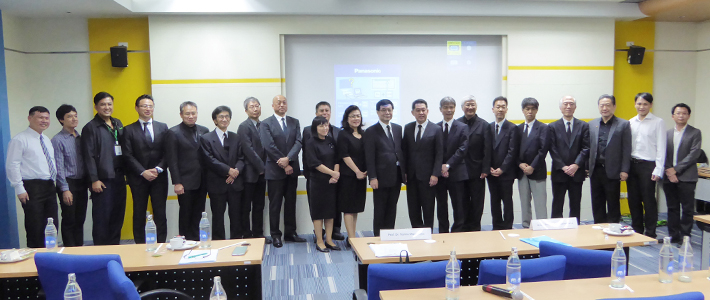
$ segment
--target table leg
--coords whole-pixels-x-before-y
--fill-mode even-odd
[[[702,240],[701,261],[701,269],[703,270],[707,270],[709,266],[710,256],[709,258],[710,242],[710,235],[707,231],[703,230],[702,233]]]
[[[630,249],[629,247],[625,247],[623,248],[626,258],[626,275],[628,276],[629,265],[630,259]],[[615,249],[611,249],[612,251]]]

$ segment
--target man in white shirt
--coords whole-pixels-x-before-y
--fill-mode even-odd
[[[11,139],[8,148],[6,171],[9,180],[16,194],[22,205],[25,215],[25,225],[27,246],[31,248],[41,248],[45,246],[44,230],[48,218],[52,218],[57,226],[58,212],[57,199],[54,183],[57,173],[53,147],[49,138],[42,133],[50,126],[50,113],[47,108],[40,106],[30,108],[28,118],[29,124],[28,128]]]
[[[650,93],[638,93],[635,99],[635,105],[638,115],[630,120],[632,140],[631,166],[627,182],[628,188],[628,202],[632,219],[632,228],[638,233],[642,233],[652,238],[656,238],[656,226],[658,218],[657,205],[655,194],[656,182],[662,179],[666,154],[666,133],[664,121],[651,113],[653,98]]]

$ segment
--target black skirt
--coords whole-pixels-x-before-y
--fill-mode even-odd
[[[341,213],[360,213],[364,211],[366,199],[366,192],[367,186],[366,179],[359,180],[355,177],[349,176],[341,176],[338,183],[338,208]]]
[[[311,192],[309,205],[310,209],[311,219],[313,220],[334,219],[336,212],[336,208],[337,184],[329,184],[329,177],[325,178],[322,176],[312,176],[308,183],[310,186],[310,192]]]

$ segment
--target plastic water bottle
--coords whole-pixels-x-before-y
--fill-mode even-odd
[[[215,276],[214,279],[214,283],[213,287],[211,291],[209,300],[227,300],[227,296],[221,283],[221,277],[219,276]]]
[[[622,241],[617,241],[617,244],[612,256],[611,267],[611,288],[625,288],[626,263],[626,257],[623,249],[623,245]]]
[[[202,212],[202,217],[199,224],[199,233],[200,243],[199,248],[210,248],[211,246],[211,239],[212,237],[211,232],[211,228],[210,223],[207,217],[207,213],[206,212]]]
[[[515,291],[519,291],[520,287],[521,279],[521,263],[517,253],[517,247],[512,247],[511,254],[507,262],[506,271],[506,281],[508,285],[508,289]]]
[[[145,233],[146,251],[152,251],[156,250],[157,246],[157,228],[155,223],[153,220],[153,215],[147,212],[147,220],[145,228]]]
[[[692,281],[691,273],[693,269],[693,251],[690,242],[689,236],[684,236],[683,243],[679,252],[678,261],[678,265],[679,273],[678,280],[682,282],[686,282],[688,283]]]
[[[52,252],[57,250],[57,230],[53,222],[53,217],[52,219],[51,217],[47,219],[47,225],[45,229],[45,245],[47,250]]]
[[[456,257],[455,247],[450,255],[450,259],[446,267],[446,277],[445,281],[446,291],[446,300],[459,300],[460,275],[460,271],[461,271],[459,263]]]
[[[72,273],[68,274],[68,283],[66,286],[64,293],[64,300],[82,300],[82,292],[77,282],[76,283],[76,278],[75,273]]]
[[[663,241],[663,245],[660,250],[659,257],[659,281],[662,283],[671,283],[673,280],[673,256],[672,247],[670,244],[671,237],[664,237]]]

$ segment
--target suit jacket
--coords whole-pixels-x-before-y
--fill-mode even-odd
[[[286,116],[286,122],[288,135],[285,134],[278,121],[273,115],[263,120],[260,126],[260,138],[267,155],[265,166],[265,179],[270,180],[276,180],[285,179],[287,176],[283,168],[279,167],[277,163],[278,159],[285,157],[289,158],[289,163],[293,170],[291,177],[298,177],[301,171],[298,159],[298,155],[301,150],[302,142],[300,124],[298,120],[290,116]]]
[[[407,159],[407,180],[420,180],[428,183],[431,176],[435,176],[440,177],[443,158],[443,130],[436,124],[429,121],[421,136],[421,140],[415,142],[415,136],[417,121],[405,125],[402,143],[402,149]]]
[[[261,174],[265,173],[266,153],[264,148],[261,142],[259,132],[251,119],[248,118],[240,124],[238,128],[237,134],[240,138],[241,146],[245,159],[244,180],[249,183],[253,183],[257,182]]]
[[[574,118],[572,122],[572,136],[571,141],[567,139],[566,130],[566,125],[564,119],[557,120],[549,125],[550,130],[549,134],[551,142],[550,151],[550,155],[552,159],[552,171],[551,178],[553,182],[565,182],[569,181],[582,182],[585,180],[586,167],[589,156],[589,139],[589,124],[578,119]],[[567,175],[561,169],[572,164],[577,164],[579,167],[573,178]]]
[[[167,176],[168,165],[165,156],[165,142],[168,130],[167,124],[152,120],[153,134],[153,142],[151,143],[145,138],[143,129],[140,120],[128,125],[124,129],[124,143],[122,146],[123,152],[128,166],[127,173],[127,180],[130,185],[150,183],[140,175],[143,171],[157,167],[163,169],[163,172],[159,174],[159,178]]]
[[[550,146],[549,133],[549,129],[548,125],[536,120],[535,120],[531,129],[529,129],[529,133],[527,137],[524,136],[525,123],[518,125],[518,134],[520,141],[520,146],[517,164],[526,163],[534,168],[534,172],[527,177],[534,180],[542,180],[547,178],[547,169],[546,158]],[[523,178],[524,172],[517,166],[518,178],[519,179]]]
[[[123,169],[124,160],[123,155],[119,156],[115,155],[116,138],[110,133],[106,123],[97,115],[82,128],[81,139],[82,152],[85,157],[84,161],[87,173],[92,182],[108,179],[114,179],[117,175],[115,171],[118,169]],[[119,144],[123,144],[123,126],[120,120],[115,118],[111,117],[111,121],[117,131],[117,137]],[[122,173],[117,176],[123,176]]]
[[[608,179],[620,179],[620,173],[624,172],[628,173],[630,169],[631,157],[631,133],[629,121],[613,116],[612,119],[614,120],[611,126],[605,152],[605,167]],[[589,173],[591,178],[594,171],[596,162],[598,145],[599,129],[602,118],[598,118],[589,122],[590,140]]]
[[[393,187],[402,183],[406,174],[406,161],[404,152],[402,150],[402,126],[390,122],[394,144],[390,141],[384,129],[378,122],[369,127],[365,132],[364,139],[367,169],[369,180],[378,179],[378,183],[380,187]],[[396,162],[399,162],[399,167],[401,170],[401,178],[397,178],[398,167]]]
[[[226,193],[229,187],[235,191],[239,191],[243,190],[243,182],[244,178],[243,173],[245,164],[242,150],[240,144],[240,137],[232,131],[227,132],[229,151],[225,151],[215,130],[201,136],[200,139],[202,157],[204,166],[207,170],[206,175],[206,186],[208,193],[220,194]],[[239,170],[239,175],[231,185],[225,182],[229,174],[230,167]]]
[[[674,128],[667,131],[667,138],[665,169],[674,168],[676,171],[678,180],[682,182],[697,182],[698,180],[697,161],[700,155],[702,143],[702,136],[700,130],[690,125],[686,125],[685,131],[682,137],[678,150],[677,164],[673,166],[674,152]],[[665,181],[670,182],[666,176],[664,175]]]
[[[445,150],[443,156],[442,164],[449,164],[449,175],[448,179],[452,181],[457,181],[468,180],[469,178],[465,160],[467,153],[467,149],[469,141],[468,130],[468,126],[465,124],[457,120],[453,120],[449,129],[449,133],[448,138],[444,138],[442,133],[442,142],[443,140]],[[436,124],[443,128],[444,126],[443,121]]]
[[[196,140],[193,134],[189,127],[182,122],[168,130],[166,138],[166,157],[173,185],[174,184],[182,184],[185,190],[196,190],[201,188],[204,177],[205,170],[202,165],[200,143],[199,137],[209,132],[207,128],[203,126],[195,124],[195,129],[197,136]]]
[[[306,152],[306,145],[305,141],[307,141],[312,137],[311,130],[311,126],[308,126],[303,129],[302,139],[304,142],[302,148],[302,152],[305,154]],[[310,170],[308,162],[308,156],[306,155],[302,155],[302,166],[304,167],[303,172],[304,177],[307,179],[310,177]],[[336,143],[339,134],[341,129],[331,125],[328,136],[332,137],[333,143]]]
[[[493,135],[490,129],[490,124],[476,115],[469,120],[464,116],[457,120],[468,125],[468,145],[466,150],[465,161],[467,168],[469,178],[479,178],[482,173],[490,175],[492,152]]]
[[[490,125],[493,144],[491,164],[491,168],[495,169],[500,168],[504,172],[498,179],[505,180],[513,180],[516,178],[518,166],[516,163],[518,159],[519,143],[518,131],[516,125],[511,122],[506,120],[503,124],[498,135],[495,132],[496,123],[491,121]]]

